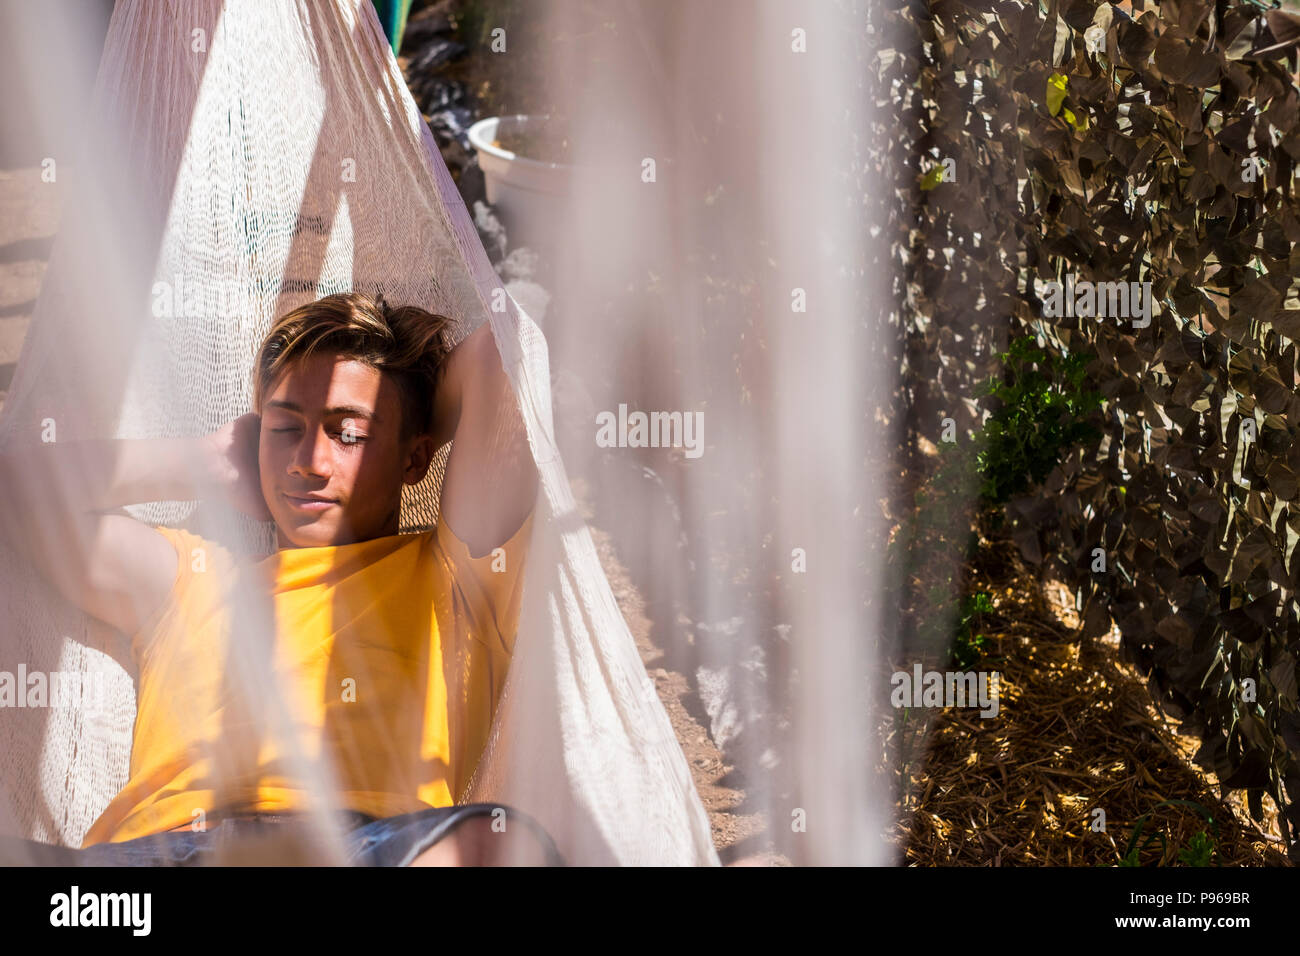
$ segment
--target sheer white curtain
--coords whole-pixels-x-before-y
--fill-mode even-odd
[[[186,435],[207,432],[251,408],[248,375],[256,347],[276,315],[323,294],[355,287],[452,315],[464,334],[488,320],[520,404],[542,480],[514,660],[473,799],[508,803],[540,819],[571,863],[716,864],[709,826],[688,767],[605,578],[554,445],[547,344],[535,324],[501,289],[453,183],[401,78],[371,6],[358,0],[153,2],[122,0],[114,10],[92,104],[67,122],[85,123],[87,152],[73,161],[83,180],[66,214],[0,423],[0,452],[37,440],[52,422],[58,439]],[[79,707],[0,710],[0,748],[5,753],[0,825],[11,834],[74,845],[126,778],[135,705],[125,640],[74,610],[12,553],[0,549],[1,652],[7,668],[89,674]],[[290,742],[289,723],[269,674],[251,665],[271,626],[265,602],[249,594],[232,674],[270,733]],[[158,502],[128,509],[143,520],[184,525],[249,552],[270,549],[270,529],[214,507]],[[430,526],[435,516],[440,467],[404,501],[403,530]],[[327,804],[330,768],[298,754],[299,769]]]

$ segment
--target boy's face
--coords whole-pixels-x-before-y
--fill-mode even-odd
[[[416,436],[403,443],[399,441],[402,410],[399,389],[387,376],[362,362],[321,351],[287,369],[263,402],[259,448],[261,490],[277,526],[278,548],[341,545],[397,533],[402,486],[422,480],[433,457],[433,440],[427,436]]]

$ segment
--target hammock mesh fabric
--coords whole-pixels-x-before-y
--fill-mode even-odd
[[[491,736],[466,802],[502,802],[531,814],[547,827],[570,864],[718,864],[707,819],[665,712],[645,671],[575,504],[553,438],[547,346],[536,324],[504,291],[425,123],[412,101],[370,3],[351,0],[297,3],[119,1],[114,12],[88,117],[78,196],[69,204],[0,423],[0,453],[56,425],[58,440],[202,435],[251,410],[250,372],[257,347],[277,315],[320,296],[350,289],[382,293],[394,304],[414,304],[455,318],[458,339],[488,320],[521,410],[541,479],[515,652]],[[75,846],[127,778],[136,700],[126,638],[79,612],[10,550],[0,545],[0,589],[4,610],[0,669],[83,674],[80,697],[70,706],[0,710],[0,746],[4,753],[0,832]],[[273,550],[273,528],[212,505],[162,501],[125,509],[140,520],[186,527],[247,553]],[[401,530],[433,528],[446,450],[421,484],[405,489]]]

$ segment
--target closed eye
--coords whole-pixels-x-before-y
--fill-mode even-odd
[[[346,444],[351,444],[360,443],[365,441],[370,437],[359,433],[349,433],[345,431],[335,432],[338,438]],[[285,427],[269,429],[270,433],[275,434],[297,432],[301,430],[298,426],[287,426]]]

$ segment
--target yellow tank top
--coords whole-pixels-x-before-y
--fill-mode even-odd
[[[187,827],[214,810],[285,812],[323,805],[312,793],[312,780],[325,782],[337,806],[381,818],[460,802],[487,740],[513,649],[522,591],[522,571],[532,524],[532,513],[503,547],[476,558],[441,519],[434,531],[389,536],[340,546],[296,548],[240,559],[219,544],[182,529],[155,526],[179,551],[178,576],[167,601],[131,640],[137,668],[137,709],[128,782],[86,833],[83,847]],[[275,620],[275,634],[231,660],[231,633],[255,601],[267,601],[262,618]],[[236,668],[243,668],[262,688],[279,688],[267,699],[234,693]],[[292,738],[270,732],[276,725],[292,728]]]

